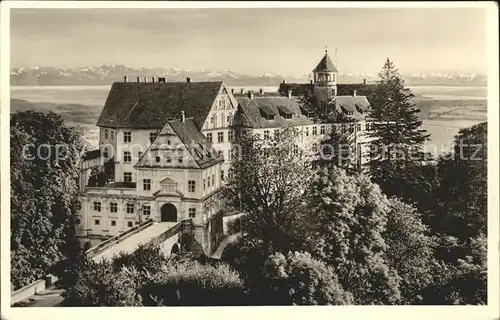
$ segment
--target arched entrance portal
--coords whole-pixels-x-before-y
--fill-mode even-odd
[[[164,222],[177,222],[177,211],[176,206],[170,203],[165,203],[161,208],[161,221]]]

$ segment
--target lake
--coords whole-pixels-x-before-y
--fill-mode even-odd
[[[433,86],[408,86],[414,94],[419,95],[420,99],[434,99],[431,111],[424,113],[430,116],[423,118],[423,126],[431,135],[432,140],[425,145],[431,150],[447,150],[454,137],[460,128],[470,126],[487,120],[486,107],[474,104],[474,101],[482,101],[486,99],[487,95],[486,87]],[[63,86],[23,87],[11,87],[11,98],[21,99],[31,102],[46,102],[58,104],[75,104],[89,106],[98,112],[104,105],[110,86]],[[82,124],[86,131],[86,138],[92,145],[97,145],[97,127],[89,124]],[[260,87],[244,86],[228,86],[238,92],[242,89],[258,91],[261,87],[265,92],[277,92],[277,86]],[[450,106],[450,102],[465,100],[466,104],[457,103]]]

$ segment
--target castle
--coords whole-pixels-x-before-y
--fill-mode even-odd
[[[370,105],[365,96],[357,95],[355,91],[348,95],[338,95],[343,86],[337,83],[338,70],[326,52],[313,72],[314,78],[310,83],[290,84],[284,81],[275,93],[232,91],[222,82],[195,82],[188,78],[183,82],[168,82],[166,78],[152,79],[148,82],[131,82],[125,77],[123,82],[113,83],[97,124],[99,128],[99,149],[87,153],[83,159],[80,171],[80,194],[75,206],[76,214],[77,234],[82,243],[89,247],[129,229],[143,221],[150,219],[161,222],[174,222],[191,219],[195,238],[208,253],[218,245],[222,229],[222,204],[218,193],[227,178],[234,154],[232,148],[236,135],[240,132],[255,134],[265,139],[270,138],[286,126],[294,126],[300,133],[296,144],[304,149],[319,143],[335,125],[352,135],[357,149],[361,148],[366,122],[364,117]],[[327,123],[317,121],[300,101],[303,96],[313,97],[320,108],[325,109],[331,108],[354,120],[348,123]]]

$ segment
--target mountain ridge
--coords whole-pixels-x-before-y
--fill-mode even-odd
[[[90,66],[74,68],[65,68],[43,67],[39,66],[27,68],[11,68],[10,76],[11,86],[44,86],[85,85],[109,85],[116,81],[124,81],[124,76],[128,76],[128,81],[137,81],[137,76],[142,83],[145,76],[150,83],[152,77],[166,77],[168,81],[185,81],[188,77],[195,81],[223,81],[229,85],[236,86],[278,86],[282,81],[303,83],[309,81],[309,74],[289,75],[266,73],[259,76],[246,75],[228,69],[222,70],[208,70],[194,71],[189,69],[171,68],[133,68],[122,65],[103,65],[101,66]],[[432,73],[423,73],[403,74],[407,85],[486,86],[486,75],[476,74],[443,73],[434,72]],[[372,83],[377,79],[377,75],[372,73],[339,73],[339,83],[362,83],[365,78],[368,83]]]

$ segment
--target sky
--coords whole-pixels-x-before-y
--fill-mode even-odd
[[[196,70],[229,70],[250,75],[269,73],[289,75],[310,73],[324,54],[325,46],[334,62],[336,47],[338,70],[345,73],[377,73],[388,56],[403,73],[457,72],[462,73],[486,73],[486,9],[476,8],[381,9],[339,8],[299,9],[278,8],[274,9],[11,9],[11,66],[17,67],[47,66],[65,68],[109,64],[123,64],[130,67],[169,67]]]

